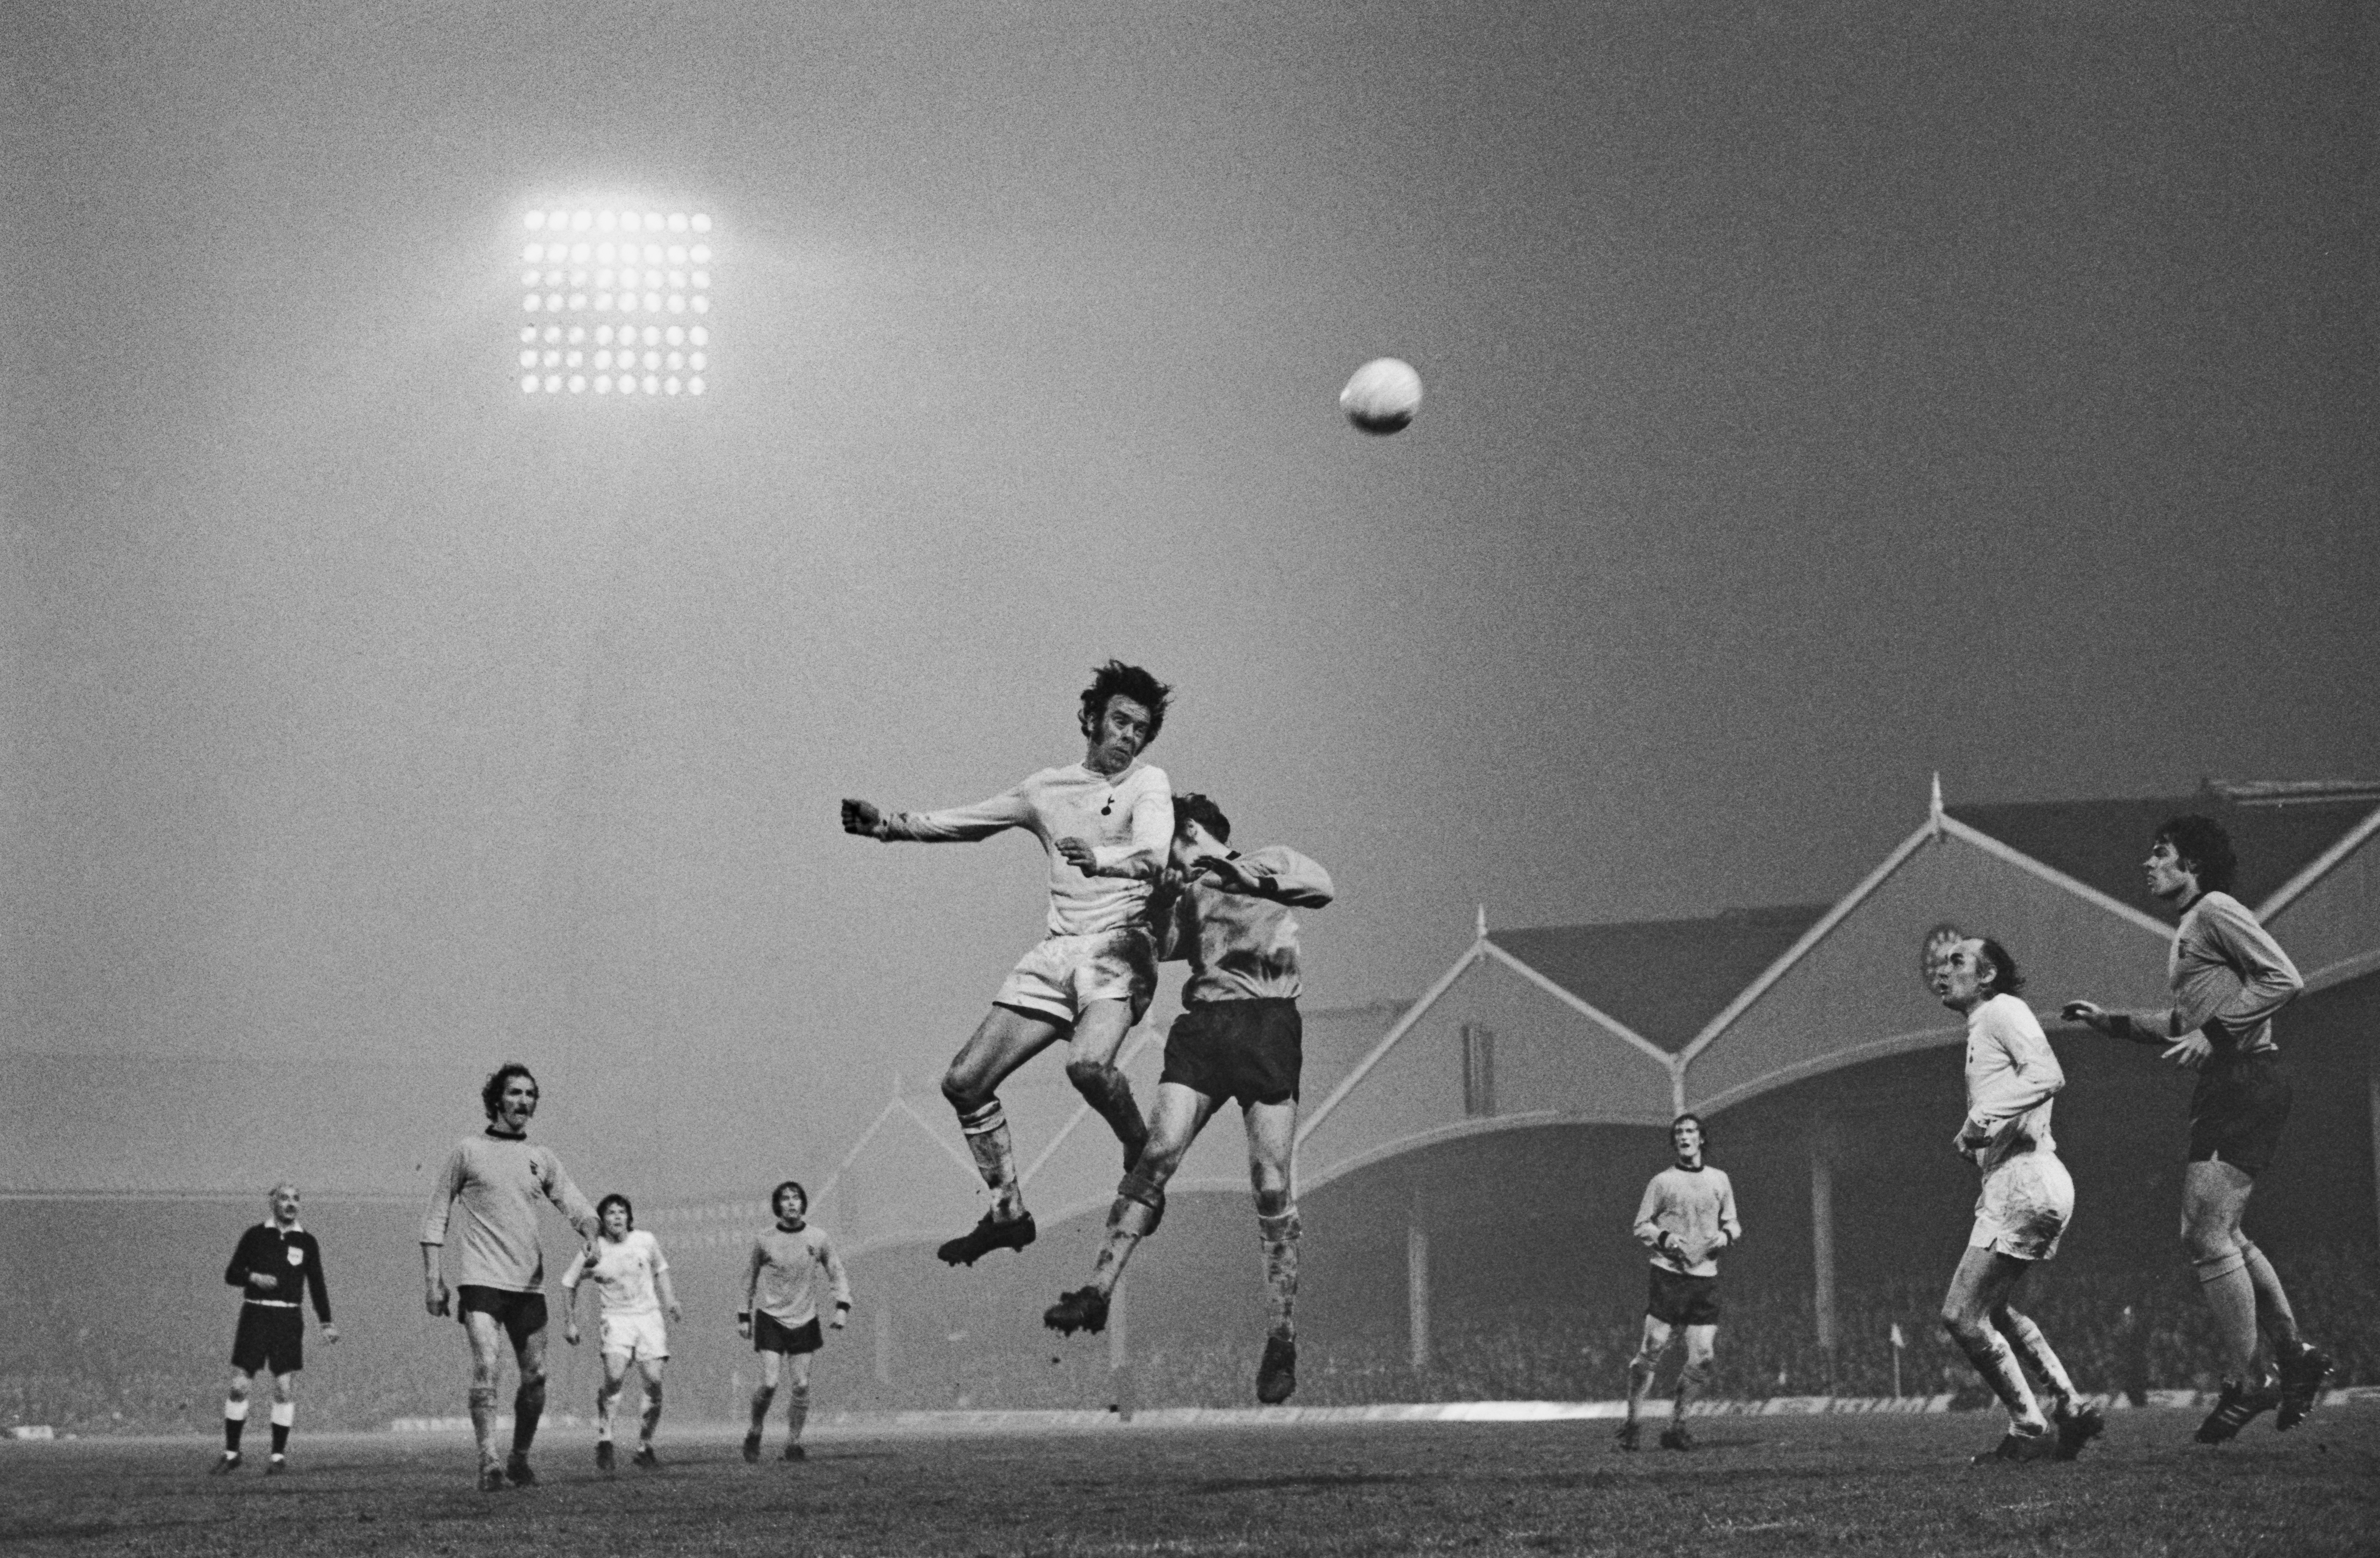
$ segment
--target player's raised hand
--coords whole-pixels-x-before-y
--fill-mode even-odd
[[[879,808],[864,800],[845,797],[841,802],[841,824],[846,833],[877,837],[883,816]]]
[[[1097,874],[1097,860],[1093,847],[1087,841],[1074,837],[1066,837],[1056,840],[1055,848],[1057,853],[1087,876]]]
[[[2184,1068],[2196,1069],[2212,1054],[2212,1044],[2203,1032],[2194,1030],[2177,1039],[2160,1053],[2160,1058]]]

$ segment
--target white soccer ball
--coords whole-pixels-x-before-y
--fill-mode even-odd
[[[1423,391],[1420,376],[1409,363],[1395,358],[1379,358],[1363,364],[1350,379],[1340,396],[1340,407],[1353,425],[1367,434],[1385,435],[1401,431],[1412,421],[1420,405]]]

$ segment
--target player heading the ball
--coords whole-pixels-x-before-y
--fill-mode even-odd
[[[1294,1318],[1300,1226],[1290,1175],[1302,1065],[1301,965],[1295,908],[1319,908],[1333,901],[1332,879],[1319,864],[1283,846],[1239,853],[1230,849],[1231,822],[1217,804],[1203,795],[1186,794],[1175,799],[1171,866],[1160,887],[1155,919],[1166,958],[1189,962],[1183,1013],[1169,1030],[1149,1144],[1119,1184],[1089,1285],[1064,1294],[1044,1314],[1045,1324],[1062,1333],[1104,1330],[1113,1290],[1137,1242],[1156,1231],[1164,1211],[1164,1187],[1201,1129],[1223,1102],[1236,1101],[1243,1109],[1269,1304],[1269,1328],[1256,1382],[1259,1402],[1279,1405],[1295,1390]]]
[[[864,800],[845,798],[841,809],[844,831],[885,841],[973,842],[1014,827],[1029,830],[1050,854],[1048,935],[1026,955],[996,992],[990,1010],[948,1067],[941,1083],[993,1203],[975,1229],[939,1247],[944,1263],[970,1265],[992,1250],[1030,1246],[1037,1230],[1021,1194],[1010,1131],[995,1089],[1014,1071],[1061,1039],[1069,1046],[1066,1076],[1120,1140],[1127,1170],[1139,1161],[1148,1131],[1115,1057],[1125,1035],[1145,1011],[1156,983],[1156,955],[1148,916],[1150,889],[1165,865],[1172,824],[1172,792],[1164,772],[1137,760],[1160,731],[1172,689],[1141,668],[1111,659],[1079,696],[1078,725],[1087,743],[1082,761],[1038,772],[1001,794],[972,806],[930,812],[887,812]]]

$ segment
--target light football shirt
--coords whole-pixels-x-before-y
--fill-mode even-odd
[[[669,1269],[652,1233],[633,1229],[618,1243],[600,1235],[591,1249],[574,1261],[561,1281],[565,1289],[574,1291],[580,1281],[591,1280],[596,1284],[604,1316],[637,1317],[661,1314],[657,1276]]]

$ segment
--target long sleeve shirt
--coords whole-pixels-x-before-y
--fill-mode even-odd
[[[585,1240],[593,1240],[599,1225],[595,1211],[546,1147],[489,1131],[460,1142],[442,1169],[422,1224],[421,1244],[445,1246],[454,1211],[460,1210],[460,1246],[443,1273],[452,1284],[530,1292],[543,1289],[544,1272],[535,1211],[540,1199],[557,1208]]]
[[[1633,1230],[1636,1238],[1653,1251],[1652,1264],[1671,1272],[1693,1276],[1716,1276],[1718,1268],[1712,1255],[1721,1240],[1731,1246],[1742,1235],[1729,1175],[1706,1163],[1693,1171],[1675,1164],[1651,1178],[1641,1199]],[[1659,1238],[1664,1232],[1694,1258],[1688,1264],[1661,1250]]]
[[[1330,875],[1318,863],[1285,846],[1273,846],[1234,856],[1241,868],[1263,881],[1264,894],[1251,895],[1226,889],[1203,877],[1186,882],[1169,871],[1169,886],[1160,890],[1160,956],[1186,960],[1191,967],[1182,997],[1186,1006],[1230,1000],[1297,997],[1303,989],[1297,924],[1292,907],[1319,908],[1331,902],[1335,892]]]
[[[319,1322],[330,1325],[332,1319],[319,1243],[311,1234],[294,1226],[285,1230],[270,1221],[245,1231],[225,1272],[225,1284],[242,1288],[245,1301],[273,1307],[299,1308],[302,1289],[310,1296]],[[275,1279],[271,1288],[260,1286],[255,1278],[266,1274]]]
[[[2197,898],[2185,911],[2176,930],[2168,956],[2168,982],[2175,997],[2172,1008],[2130,1015],[2143,1041],[2164,1041],[2199,1030],[2217,1054],[2277,1052],[2270,1018],[2302,991],[2304,982],[2291,961],[2244,905],[2226,893],[2209,892]]]
[[[1992,1138],[1976,1162],[1986,1174],[2010,1157],[2029,1150],[2056,1151],[2051,1127],[2052,1099],[2064,1086],[2063,1070],[2034,1015],[2017,996],[2003,992],[1977,1004],[1967,1015],[1965,1073],[1968,1112],[1962,1136]]]
[[[814,1278],[822,1270],[830,1284],[833,1302],[845,1309],[851,1305],[851,1291],[845,1269],[823,1228],[808,1223],[795,1232],[774,1225],[759,1235],[748,1259],[747,1294],[752,1308],[790,1329],[796,1329],[818,1317]]]
[[[1136,763],[1115,776],[1100,775],[1081,763],[1039,771],[1012,788],[976,805],[927,812],[885,813],[878,835],[886,841],[950,842],[979,840],[1009,828],[1025,828],[1039,840],[1050,858],[1048,934],[1070,936],[1102,934],[1145,920],[1149,894],[1169,856],[1172,828],[1172,793],[1167,774],[1153,766]],[[1098,870],[1087,875],[1055,851],[1056,839],[1076,837],[1090,843]]]

